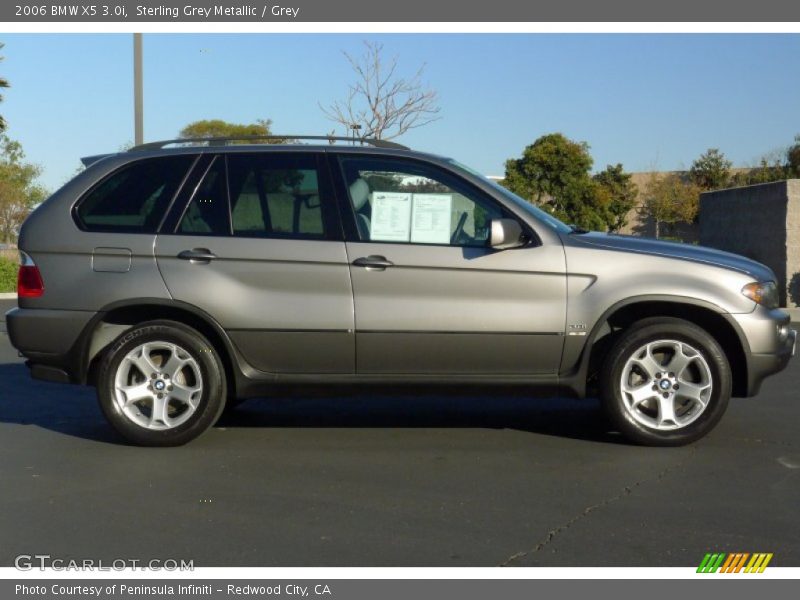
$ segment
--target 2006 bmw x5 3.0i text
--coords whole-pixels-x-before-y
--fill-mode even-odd
[[[20,234],[19,306],[7,314],[8,333],[36,379],[96,386],[102,412],[123,437],[142,445],[178,445],[193,439],[214,424],[228,402],[268,394],[279,385],[395,384],[514,384],[538,391],[557,389],[580,397],[597,392],[614,427],[635,442],[654,445],[684,445],[708,433],[722,417],[731,396],[754,396],[765,377],[784,368],[794,352],[796,333],[779,305],[775,277],[767,267],[743,257],[700,247],[582,231],[570,227],[454,161],[371,139],[356,145],[333,145],[321,138],[318,144],[229,144],[219,138],[189,145],[168,141],[83,160],[89,167],[61,188],[27,219]]]

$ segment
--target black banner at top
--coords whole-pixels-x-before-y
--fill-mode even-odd
[[[518,0],[405,0],[392,2],[369,0],[107,0],[65,0],[61,1],[10,0],[0,3],[0,22],[263,22],[268,23],[293,22],[638,22],[800,22],[800,3],[783,0],[761,0],[757,2],[741,0],[670,0],[666,2],[648,2],[641,0],[569,0],[558,2],[547,0],[522,1]]]

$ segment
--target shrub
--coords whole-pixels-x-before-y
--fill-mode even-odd
[[[0,293],[16,291],[18,266],[17,261],[10,260],[4,257],[0,257]]]

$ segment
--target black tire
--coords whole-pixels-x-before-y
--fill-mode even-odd
[[[601,395],[603,408],[612,425],[631,441],[648,446],[677,446],[689,444],[704,436],[716,426],[727,408],[731,393],[732,381],[730,366],[724,351],[710,333],[690,322],[672,317],[655,317],[641,320],[622,332],[611,347],[605,360],[601,376]],[[671,378],[674,374],[668,371],[669,357],[665,352],[664,372],[660,372],[652,380],[648,380],[638,366],[625,370],[628,363],[644,345],[664,340],[672,340],[689,346],[683,348],[696,351],[705,363],[696,358],[688,369],[699,369],[694,373],[704,373],[712,386],[704,399],[705,408],[698,402],[693,403],[678,396],[680,387],[681,381]],[[661,419],[661,400],[657,398],[646,400],[637,408],[629,408],[628,404],[634,405],[633,396],[622,392],[623,373],[626,377],[633,377],[652,385],[650,389],[658,391],[652,396],[662,396],[661,380],[670,377],[666,393],[675,394],[675,402],[670,401],[672,406],[686,411],[685,416],[666,422],[662,429],[658,423],[648,424],[649,420],[657,421]],[[678,423],[679,418],[685,419],[685,426]],[[658,343],[650,347],[658,350]]]
[[[164,321],[147,321],[123,333],[108,349],[100,366],[97,387],[99,405],[104,415],[117,432],[134,444],[145,446],[175,446],[182,445],[196,438],[212,426],[220,416],[225,406],[226,386],[225,371],[217,352],[202,335],[195,330],[178,322]],[[156,425],[165,427],[161,429],[151,429],[126,414],[118,401],[115,381],[120,368],[127,355],[146,343],[174,344],[180,350],[182,357],[188,356],[193,359],[190,375],[198,370],[201,376],[199,390],[195,392],[192,401],[196,406],[191,413],[184,416],[184,421],[171,428],[167,423],[170,419],[165,419]],[[138,421],[148,419],[146,399],[141,405],[136,405],[133,410]],[[182,405],[168,399],[165,414],[171,411],[189,410],[188,405]],[[141,370],[128,367],[128,377],[136,378],[136,385],[141,385]],[[170,394],[165,392],[164,396],[170,399]],[[183,371],[178,377],[185,377]],[[153,382],[143,381],[147,385]]]

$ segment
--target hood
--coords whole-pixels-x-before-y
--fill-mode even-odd
[[[586,234],[570,234],[571,239],[591,246],[608,248],[614,250],[686,260],[734,270],[748,275],[759,281],[776,281],[775,275],[768,267],[758,262],[740,255],[702,246],[624,235],[591,232]]]

